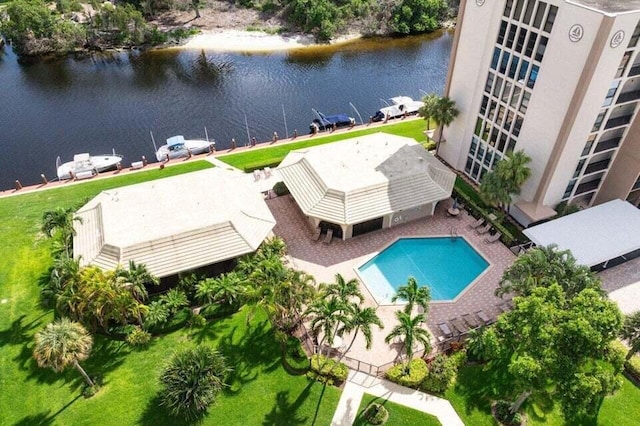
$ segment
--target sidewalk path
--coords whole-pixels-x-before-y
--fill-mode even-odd
[[[350,372],[349,376],[332,421],[332,426],[350,426],[355,421],[363,394],[367,393],[378,397],[382,397],[392,402],[407,406],[413,409],[424,412],[437,417],[441,424],[447,426],[464,426],[463,422],[447,400],[408,388],[400,386],[386,380],[381,379],[359,372]]]

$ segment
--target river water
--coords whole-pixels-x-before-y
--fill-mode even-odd
[[[310,48],[286,52],[251,54],[170,49],[144,52],[133,51],[96,54],[88,58],[41,61],[30,64],[20,64],[8,45],[0,54],[0,189],[9,189],[17,178],[24,184],[37,183],[42,172],[49,178],[55,177],[55,158],[60,155],[65,162],[78,152],[107,153],[114,149],[125,156],[124,166],[143,156],[155,160],[150,130],[159,146],[166,138],[179,134],[189,138],[204,138],[206,126],[210,138],[215,139],[218,149],[228,148],[232,137],[242,146],[247,140],[247,130],[260,141],[269,140],[275,130],[282,138],[296,130],[301,134],[308,133],[309,124],[313,118],[312,107],[326,114],[345,113],[358,118],[350,103],[354,105],[365,120],[384,104],[380,100],[401,94],[420,99],[425,93],[442,93],[452,41],[452,33],[438,32],[429,35],[398,39],[367,39],[336,47]]]

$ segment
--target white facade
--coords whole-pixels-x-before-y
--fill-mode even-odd
[[[640,97],[640,44],[638,40],[640,29],[640,0],[514,0],[484,1],[462,0],[446,92],[456,103],[461,113],[446,131],[446,141],[440,146],[439,153],[442,158],[477,182],[510,150],[524,150],[531,158],[532,175],[522,189],[513,215],[526,225],[552,215],[550,208],[564,200],[590,206],[595,202],[620,149],[631,138],[627,138],[635,118]],[[624,172],[627,185],[616,185],[615,199],[631,197],[640,173],[640,158],[637,169]]]

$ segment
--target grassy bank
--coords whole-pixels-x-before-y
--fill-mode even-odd
[[[441,424],[436,417],[402,405],[391,402],[382,397],[377,397],[365,393],[359,406],[356,419],[353,426],[365,426],[371,424],[364,419],[363,412],[371,402],[375,402],[384,406],[389,411],[389,420],[384,424],[388,426],[412,426],[416,425],[425,426],[439,426]]]

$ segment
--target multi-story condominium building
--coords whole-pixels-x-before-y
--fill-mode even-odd
[[[552,208],[562,201],[588,206],[619,198],[640,204],[640,120],[637,113],[640,102],[640,0],[461,0],[445,94],[454,99],[461,113],[444,134],[446,141],[439,146],[439,156],[478,184],[493,166],[511,150],[524,150],[532,159],[530,165],[532,173],[512,207],[511,214],[522,224],[527,225],[554,216]]]

